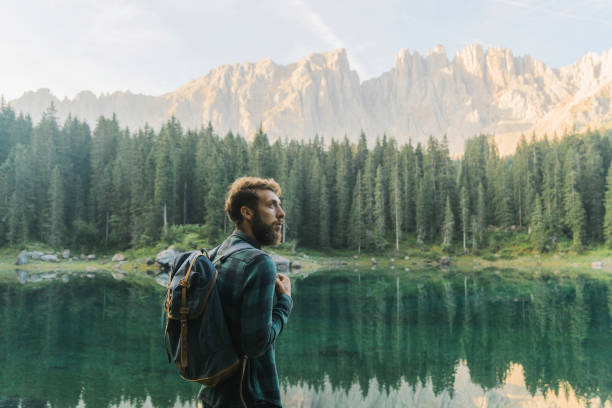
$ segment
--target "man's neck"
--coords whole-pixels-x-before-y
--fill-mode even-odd
[[[248,235],[254,242],[258,242],[254,235],[250,224],[244,222],[239,226],[237,228],[238,230]]]

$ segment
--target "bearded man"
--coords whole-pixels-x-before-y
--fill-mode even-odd
[[[288,277],[276,271],[276,266],[268,254],[260,250],[262,245],[279,245],[285,215],[280,202],[281,188],[275,180],[250,177],[243,177],[234,181],[228,191],[224,210],[237,229],[220,245],[213,261],[218,271],[217,286],[224,312],[236,351],[244,359],[240,371],[228,380],[213,387],[203,387],[198,396],[204,407],[282,407],[275,359],[274,344],[286,324],[293,305],[291,297],[291,285]],[[250,248],[235,252],[220,262],[224,252],[229,252],[233,246],[249,243]]]

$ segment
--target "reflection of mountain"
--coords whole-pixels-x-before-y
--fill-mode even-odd
[[[445,280],[417,281],[382,271],[374,273],[319,273],[294,283],[296,308],[277,346],[277,361],[282,384],[289,399],[302,394],[306,402],[315,395],[320,403],[335,397],[369,401],[375,398],[392,405],[393,398],[422,398],[459,402],[467,398],[480,398],[483,390],[501,402],[511,393],[527,400],[528,394],[560,392],[567,383],[582,400],[598,397],[612,400],[611,313],[612,286],[593,280],[572,281],[556,277],[516,283],[488,273],[489,280],[474,274],[466,280],[460,272]],[[138,406],[148,399],[154,407],[170,407],[192,401],[199,386],[180,381],[174,367],[167,364],[161,336],[161,288],[133,286],[107,279],[74,279],[67,283],[53,283],[46,286],[0,286],[0,407],[43,406],[47,400],[52,407],[75,408],[81,400],[87,407],[106,407],[124,402],[128,406]],[[512,388],[520,369],[524,374],[524,386]],[[501,392],[498,386],[509,381]]]
[[[279,371],[288,384],[307,384],[316,388],[323,386],[323,373],[328,376],[331,387],[348,390],[357,382],[365,396],[374,377],[383,389],[396,389],[403,380],[412,386],[430,381],[435,395],[445,391],[453,396],[456,371],[459,361],[465,361],[472,381],[485,389],[491,389],[503,383],[512,364],[520,364],[524,370],[526,388],[532,393],[558,392],[566,381],[580,397],[612,399],[610,344],[611,322],[607,301],[612,287],[593,281],[576,282],[558,279],[525,283],[515,287],[503,282],[495,283],[471,277],[465,286],[462,276],[455,281],[415,283],[400,279],[400,298],[396,296],[396,279],[368,276],[339,278],[321,273],[297,284],[300,295],[288,330],[278,348]],[[309,361],[300,365],[295,361]],[[467,288],[467,301],[463,294]]]

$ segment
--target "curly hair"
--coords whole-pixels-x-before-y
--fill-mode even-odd
[[[231,184],[226,195],[225,210],[229,218],[235,226],[239,226],[243,222],[243,217],[240,210],[243,205],[254,210],[258,203],[259,198],[257,195],[257,190],[270,190],[280,197],[282,192],[278,183],[272,178],[265,179],[256,177],[240,177]]]

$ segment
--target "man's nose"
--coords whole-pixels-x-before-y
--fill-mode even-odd
[[[283,207],[278,206],[277,215],[278,218],[283,218],[285,217],[285,213],[283,209],[281,208]]]

